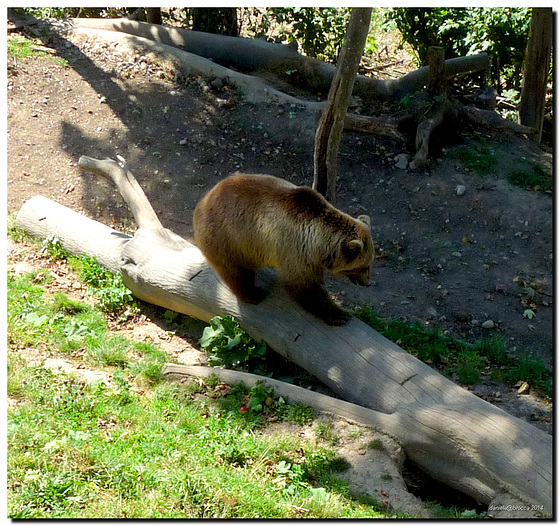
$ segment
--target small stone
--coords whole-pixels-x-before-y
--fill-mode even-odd
[[[505,284],[501,283],[500,283],[495,286],[495,291],[496,293],[500,293],[506,295],[508,294],[508,288]]]
[[[432,317],[436,317],[437,316],[437,312],[435,308],[431,307],[427,309],[427,314]]]
[[[408,162],[411,156],[405,153],[400,153],[394,157],[395,167],[403,170],[407,168],[408,166]]]
[[[464,194],[465,194],[466,190],[466,186],[462,185],[457,185],[456,190],[457,195],[460,196]]]
[[[465,323],[469,321],[471,319],[472,315],[467,309],[459,309],[454,313],[455,318],[458,322]]]
[[[486,321],[482,323],[481,327],[485,329],[491,329],[495,327],[495,325],[493,321],[491,320],[486,320]]]
[[[219,90],[223,88],[223,80],[220,78],[218,77],[216,78],[210,82],[210,84],[214,89]]]
[[[527,382],[523,382],[519,388],[517,392],[521,395],[522,394],[529,394],[530,390],[530,387],[528,383]]]
[[[458,258],[461,258],[462,256],[461,252],[457,252],[459,251],[455,252],[451,252],[453,253],[451,255]]]

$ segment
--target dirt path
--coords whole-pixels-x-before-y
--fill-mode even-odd
[[[53,55],[8,62],[8,210],[15,213],[25,200],[39,193],[107,224],[134,228],[131,217],[119,194],[107,182],[78,170],[77,161],[82,154],[98,158],[124,156],[165,225],[186,238],[192,238],[192,211],[202,195],[219,180],[234,171],[263,172],[286,178],[298,184],[311,184],[314,118],[298,107],[254,106],[245,103],[234,88],[203,78],[177,79],[165,64],[149,64],[144,57],[122,54],[115,45],[78,38],[68,41],[52,37]],[[527,141],[510,136],[459,139],[461,146],[449,146],[429,171],[396,169],[393,157],[402,152],[392,143],[369,135],[346,133],[341,147],[339,207],[353,214],[366,213],[371,216],[378,255],[373,274],[374,285],[366,290],[334,278],[327,285],[345,304],[369,303],[380,315],[416,321],[471,341],[496,334],[505,337],[510,351],[520,356],[532,354],[552,363],[552,196],[512,186],[506,178],[514,170],[537,163],[550,169],[552,157]],[[480,150],[494,162],[489,175],[482,176],[470,168],[464,156]],[[485,385],[486,396],[494,396],[498,387]],[[528,307],[536,314],[530,319],[523,315]],[[514,392],[513,405],[519,405]]]

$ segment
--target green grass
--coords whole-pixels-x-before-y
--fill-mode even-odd
[[[483,368],[492,379],[513,385],[520,381],[526,381],[547,396],[552,396],[552,373],[542,360],[530,355],[519,358],[508,354],[503,338],[494,337],[471,343],[441,334],[438,330],[425,327],[417,322],[413,323],[397,319],[388,319],[380,317],[368,306],[363,306],[354,311],[357,317],[413,355],[425,362],[437,366],[445,373],[454,376],[462,385],[473,385],[480,381]]]
[[[276,411],[279,421],[291,421],[305,426],[314,419],[313,411],[301,405],[292,406],[278,400],[270,407],[239,412],[252,393],[239,385],[221,393],[218,379],[181,384],[161,380],[161,366],[170,359],[152,343],[130,341],[108,330],[107,317],[114,318],[114,312],[102,310],[98,301],[82,301],[63,292],[50,293],[47,287],[51,279],[47,269],[24,274],[8,273],[8,394],[11,402],[8,412],[8,517],[17,518],[385,518],[383,508],[372,500],[352,498],[348,488],[335,474],[348,467],[330,444],[321,445],[276,433],[262,437],[270,411]],[[36,349],[47,355],[66,356],[89,367],[106,371],[111,382],[100,379],[88,384],[78,376],[52,372],[43,366],[29,365],[19,353]],[[113,277],[99,270],[95,262],[74,259],[73,266],[94,289],[114,286]],[[53,244],[53,257],[64,257]]]
[[[18,60],[24,60],[36,56],[47,56],[60,67],[68,67],[68,61],[61,57],[52,55],[40,49],[43,45],[40,39],[31,39],[18,36],[12,36],[8,35],[7,40],[7,49],[8,57],[12,57]]]
[[[338,439],[331,421],[315,418],[313,411],[302,405],[290,405],[279,399],[267,404],[272,392],[255,388],[249,391],[240,385],[224,391],[217,377],[181,384],[162,381],[161,366],[170,359],[157,346],[146,342],[133,342],[108,330],[107,317],[114,319],[115,311],[102,310],[98,301],[83,301],[62,292],[49,293],[50,272],[42,270],[23,274],[8,273],[8,393],[11,402],[8,415],[8,517],[17,518],[385,518],[384,507],[369,497],[351,497],[349,487],[335,475],[349,468],[345,460],[336,454]],[[379,318],[368,308],[362,308],[360,316],[403,347],[431,363],[448,364],[458,376],[470,381],[489,360],[509,382],[519,376],[549,381],[548,370],[533,359],[512,361],[500,340],[487,340],[475,345],[453,340],[416,324]],[[53,373],[44,367],[28,365],[19,355],[23,349],[37,349],[54,356],[65,355],[90,367],[105,370],[111,379],[85,383],[81,378]],[[70,264],[93,289],[113,288],[115,277],[90,260],[70,258]],[[281,421],[311,426],[319,442],[304,441],[293,435],[263,434],[272,413]],[[64,257],[54,243],[50,248],[53,258]],[[374,441],[366,446],[376,449],[383,445]],[[116,301],[114,309],[122,310],[123,303]],[[241,413],[241,406],[255,407]]]
[[[547,171],[541,166],[534,162],[531,166],[521,170],[517,170],[510,174],[508,178],[511,183],[532,191],[543,191],[547,193],[552,193],[553,189],[553,179],[552,174]]]
[[[24,59],[38,53],[38,52],[32,49],[33,41],[25,38],[19,37],[7,37],[7,46],[8,56],[14,57],[18,59]]]
[[[498,161],[498,159],[492,154],[492,150],[483,142],[474,142],[466,146],[461,146],[454,149],[451,155],[454,159],[461,161],[466,168],[479,174],[480,175],[486,175],[493,172]]]
[[[260,415],[240,414],[238,408],[247,392],[238,386],[216,404],[204,397],[192,398],[188,387],[162,382],[152,387],[148,397],[134,392],[125,371],[118,377],[116,390],[99,381],[92,385],[37,367],[29,367],[11,353],[9,395],[18,399],[19,405],[9,411],[8,436],[8,515],[12,518],[158,518],[274,518],[308,517],[313,518],[380,517],[379,511],[349,498],[347,488],[332,475],[346,465],[332,450],[301,442],[296,437],[262,438],[258,432],[265,422]]]

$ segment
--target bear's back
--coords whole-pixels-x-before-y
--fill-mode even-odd
[[[307,245],[305,237],[317,211],[310,213],[311,208],[320,206],[322,198],[310,188],[296,186],[288,181],[270,175],[250,175],[237,173],[221,181],[202,199],[195,211],[195,241],[200,248],[214,251],[227,252],[232,256],[243,259],[248,265],[278,267],[288,251],[296,252]]]

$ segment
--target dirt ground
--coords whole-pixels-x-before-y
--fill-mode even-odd
[[[106,181],[79,170],[76,163],[81,154],[96,158],[123,156],[141,184],[165,227],[192,241],[192,212],[197,202],[214,184],[234,171],[266,173],[286,178],[297,184],[311,185],[316,116],[297,106],[287,107],[274,104],[257,106],[246,103],[234,87],[202,78],[177,78],[171,69],[119,50],[118,46],[80,37],[69,39],[54,37],[48,43],[52,53],[23,60],[8,59],[7,138],[7,211],[17,213],[23,202],[38,193],[110,226],[134,230],[133,218],[117,191]],[[428,170],[403,170],[395,167],[394,157],[404,150],[392,142],[372,135],[346,132],[340,150],[340,176],[337,206],[350,214],[370,214],[377,254],[371,288],[359,288],[341,279],[329,278],[328,287],[347,306],[366,302],[382,315],[416,321],[471,341],[497,334],[507,339],[509,351],[520,356],[534,354],[552,365],[553,347],[552,313],[553,196],[513,186],[506,179],[510,172],[535,162],[551,171],[552,155],[525,139],[510,135],[492,136],[485,130],[471,130],[446,147]],[[476,149],[482,143],[497,161],[490,175],[481,176],[466,166],[457,152]],[[488,398],[499,389],[507,409],[515,413],[529,399],[487,382],[479,390]],[[535,316],[530,319],[523,315],[530,303]]]

